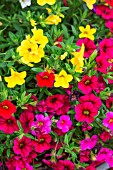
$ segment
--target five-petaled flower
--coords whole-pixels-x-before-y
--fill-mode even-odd
[[[55,0],[37,0],[37,3],[41,6],[45,5],[46,4],[52,5],[57,1]]]
[[[79,30],[82,32],[79,34],[79,38],[90,38],[88,39],[94,40],[94,35],[93,35],[96,31],[96,29],[95,28],[91,28],[90,25],[86,25],[86,28],[85,28],[82,26],[79,27]]]

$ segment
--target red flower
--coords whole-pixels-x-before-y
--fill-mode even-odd
[[[90,159],[90,150],[82,150],[84,151],[80,151],[80,161],[81,163],[88,162]]]
[[[31,139],[27,137],[23,136],[25,137],[21,137],[23,138],[19,140],[18,137],[16,139],[15,137],[13,149],[14,153],[19,154],[23,157],[27,157],[32,150],[32,148]]]
[[[0,103],[0,116],[4,117],[5,118],[10,118],[12,114],[16,112],[16,106],[11,103],[12,102],[8,100],[4,100],[4,101]]]
[[[74,170],[75,168],[74,162],[73,164],[70,160],[59,160],[55,166],[54,165],[54,170],[66,170],[64,169],[70,170]]]
[[[82,79],[78,84],[78,87],[84,94],[88,94],[92,92],[93,89],[94,91],[97,87],[98,83],[98,78],[95,76],[90,77],[86,75],[84,75]]]
[[[11,134],[15,131],[18,131],[19,129],[15,118],[12,116],[9,118],[5,118],[1,116],[0,117],[0,130],[1,130],[6,134]]]
[[[112,138],[112,137],[109,132],[104,131],[100,134],[100,138],[101,138],[103,142],[105,142],[110,139]]]
[[[32,141],[32,143],[34,147],[36,152],[41,153],[45,151],[50,149],[51,148],[50,143],[52,139],[50,135],[48,134],[40,134],[38,137],[38,141]]]
[[[109,28],[111,33],[113,33],[113,21],[109,21],[107,22],[106,23],[106,27]]]
[[[36,75],[37,83],[39,87],[52,87],[54,82],[55,77],[53,73],[46,72],[42,72]]]
[[[55,44],[57,46],[60,48],[62,48],[62,45],[59,43],[63,41],[63,35],[60,36],[60,37],[56,39]]]
[[[22,126],[23,130],[24,128],[24,133],[28,133],[30,131],[31,125],[34,120],[34,114],[32,112],[26,111],[24,112],[20,115],[20,122]]]
[[[106,101],[106,106],[109,110],[112,106],[113,108],[113,97],[109,97]]]
[[[68,0],[63,0],[64,5],[67,6],[68,6],[67,1]]]
[[[111,6],[113,7],[113,0],[106,0],[106,4],[107,3]]]
[[[86,103],[78,104],[75,108],[75,113],[76,111],[75,118],[76,120],[80,122],[84,122],[91,123],[94,121],[94,115],[95,117],[98,113],[97,107],[96,109],[93,104],[90,102],[84,102]]]

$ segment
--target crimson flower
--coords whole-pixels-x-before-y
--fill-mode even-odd
[[[95,117],[98,113],[97,107],[96,109],[93,104],[90,102],[85,102],[81,104],[78,104],[75,108],[75,113],[76,111],[75,118],[76,120],[80,122],[84,122],[91,123],[94,121],[94,115]]]
[[[106,23],[106,27],[109,28],[110,32],[113,33],[113,21],[107,21]]]
[[[107,3],[111,6],[113,7],[113,0],[106,0],[106,4]]]
[[[108,97],[106,101],[106,106],[109,110],[112,106],[113,108],[113,97]]]
[[[41,153],[45,151],[50,149],[51,147],[50,143],[52,139],[50,135],[48,134],[40,134],[38,137],[37,135],[38,141],[32,141],[32,145],[33,145],[36,152]]]
[[[93,89],[94,91],[97,87],[98,83],[98,78],[95,76],[89,77],[88,75],[84,75],[82,78],[82,80],[78,83],[78,87],[84,94],[88,94],[92,92]]]
[[[55,166],[54,165],[54,170],[66,170],[64,169],[70,170],[74,170],[75,168],[74,162],[73,164],[70,160],[59,160]]]
[[[49,88],[53,86],[54,81],[55,77],[53,73],[45,72],[40,72],[40,73],[36,75],[37,83],[39,87],[48,87]]]
[[[19,154],[23,157],[27,157],[32,150],[32,148],[31,139],[27,137],[23,136],[25,137],[21,137],[23,138],[19,140],[18,137],[16,139],[15,137],[13,149],[14,153]]]
[[[57,46],[60,48],[62,48],[62,45],[60,44],[63,40],[63,35],[62,35],[56,39],[55,44]]]
[[[10,118],[5,118],[1,116],[0,117],[0,130],[1,130],[6,134],[12,134],[14,132],[19,130],[15,117],[11,116]]]
[[[12,114],[16,112],[16,106],[12,104],[14,103],[11,103],[11,101],[7,100],[4,100],[4,101],[0,103],[0,116],[4,117],[5,118],[10,118]]]

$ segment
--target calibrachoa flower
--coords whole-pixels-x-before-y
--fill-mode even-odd
[[[22,8],[26,8],[24,7],[29,6],[31,5],[31,0],[19,0],[20,3]]]
[[[45,19],[45,23],[49,25],[55,25],[53,24],[57,25],[62,21],[60,17],[57,15],[50,15]]]
[[[94,40],[94,35],[93,35],[96,31],[96,29],[95,28],[91,28],[90,25],[86,25],[86,28],[85,28],[82,26],[79,27],[79,29],[81,32],[81,34],[79,34],[79,38],[86,38],[84,37],[91,39],[89,40]]]
[[[16,119],[14,119],[16,118],[12,116],[9,118],[5,118],[1,116],[0,117],[0,130],[1,130],[6,134],[10,134],[14,133],[14,132],[19,130]]]
[[[80,151],[80,161],[81,163],[88,162],[90,159],[90,150],[82,150],[84,151]]]
[[[32,128],[35,130],[32,130],[32,134],[36,135],[40,132],[42,132],[44,134],[48,134],[51,130],[51,125],[52,123],[49,117],[49,116],[44,117],[44,115],[40,114],[39,114],[35,116],[36,120],[37,121],[32,123]]]
[[[84,0],[82,1],[86,2],[87,5],[89,9],[93,9],[93,6],[96,2],[96,0]]]
[[[36,75],[36,77],[37,83],[39,87],[48,87],[49,88],[53,86],[54,81],[55,77],[53,73],[45,72],[40,72],[40,73]]]
[[[60,86],[64,88],[68,88],[69,86],[69,82],[71,82],[73,78],[72,75],[68,74],[67,74],[65,70],[63,70],[58,74],[60,75],[56,74],[55,75],[55,81],[57,82],[54,83],[54,87],[60,87]]]
[[[113,7],[113,1],[111,0],[106,0],[106,4],[107,3],[111,6]]]
[[[41,6],[45,5],[46,4],[52,5],[57,1],[55,0],[37,0],[37,3]]]
[[[113,108],[113,97],[108,97],[106,101],[106,106],[109,110],[112,106]]]
[[[83,42],[81,48],[79,52],[74,52],[71,54],[75,56],[70,60],[74,67],[75,66],[76,66],[75,69],[76,72],[80,72],[81,74],[84,64],[83,59],[84,61],[84,52],[85,48]]]
[[[104,131],[100,134],[100,138],[101,138],[103,142],[105,142],[112,138],[112,137],[109,132]]]
[[[86,149],[90,150],[95,147],[96,144],[98,140],[98,136],[97,135],[93,135],[91,138],[87,138],[81,141],[80,144],[80,149],[83,150],[88,150]]]
[[[80,39],[75,43],[79,46],[81,46],[83,42],[85,48],[83,57],[85,58],[89,58],[92,53],[93,53],[96,48],[96,46],[93,41],[88,38],[83,38],[85,39]]]
[[[50,149],[51,147],[50,143],[52,139],[50,135],[48,134],[41,134],[37,136],[38,140],[39,141],[32,141],[32,145],[33,145],[36,152],[41,153],[45,151]]]
[[[98,109],[101,107],[102,103],[102,102],[99,97],[96,96],[92,93],[84,96],[82,96],[80,97],[79,100],[80,103],[89,102],[91,102],[94,106],[95,107]]]
[[[65,115],[61,116],[59,121],[57,122],[57,126],[60,130],[61,129],[63,130],[61,131],[65,133],[68,132],[70,127],[71,127],[72,123],[72,121],[71,121],[69,116],[68,115]]]
[[[113,21],[109,21],[107,22],[106,23],[106,27],[109,28],[111,33],[113,33]]]
[[[20,166],[16,167],[16,170],[33,170],[33,166],[29,165],[31,164],[25,163],[24,166],[22,166],[18,167]]]
[[[7,119],[11,117],[12,114],[16,112],[16,106],[9,100],[5,100],[2,102],[0,102],[0,116],[2,116],[2,117]]]
[[[94,107],[94,105],[90,102],[85,102],[81,104],[77,104],[79,105],[75,106],[75,110],[76,114],[75,115],[75,119],[80,122],[84,122],[91,123],[94,121],[94,117],[97,116],[98,112],[98,109]]]
[[[97,88],[98,84],[98,78],[95,76],[93,76],[89,77],[88,75],[84,75],[82,78],[82,80],[78,83],[78,87],[84,94],[88,94],[92,92],[92,90],[95,90]]]
[[[32,28],[33,35],[30,40],[31,42],[35,44],[35,43],[41,46],[38,47],[44,48],[48,42],[48,38],[47,37],[43,35],[43,30],[41,29],[36,30],[36,28],[34,28],[33,30]],[[38,55],[39,55],[39,54],[38,53]]]
[[[34,118],[34,114],[32,112],[26,111],[24,112],[22,112],[20,116],[20,119],[19,119],[23,129],[24,129],[24,133],[26,133],[30,132],[31,126],[32,122],[33,124]]]
[[[6,77],[4,78],[7,83],[8,83],[7,86],[8,87],[10,88],[14,88],[17,84],[20,85],[24,84],[25,82],[24,78],[26,77],[26,71],[24,71],[19,73],[15,71],[12,69],[11,70],[11,76],[10,77]]]
[[[59,160],[54,167],[54,170],[63,170],[67,169],[70,170],[74,170],[75,168],[74,162],[73,164],[70,160]]]
[[[113,112],[109,112],[106,114],[106,118],[104,118],[103,123],[103,125],[111,130],[113,130]]]
[[[113,153],[113,151],[107,148],[102,148],[98,153],[96,157],[98,161],[99,159],[99,161],[104,160],[105,161],[109,159],[109,158]]]
[[[13,149],[14,153],[21,155],[23,157],[27,157],[32,150],[32,148],[31,139],[27,137],[23,136],[25,137],[21,137],[23,138],[19,140],[19,139],[17,136],[14,140],[14,144]]]

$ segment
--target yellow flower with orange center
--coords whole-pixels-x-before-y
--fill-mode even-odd
[[[60,86],[64,88],[68,88],[69,86],[69,82],[71,82],[73,78],[73,76],[69,74],[67,74],[65,70],[62,70],[59,74],[55,74],[55,81],[57,82],[54,83],[54,87],[60,87]]]
[[[12,88],[13,88],[17,85],[21,85],[25,83],[24,77],[25,79],[26,75],[26,71],[21,72],[19,73],[15,71],[12,69],[11,70],[11,76],[10,77],[6,77],[4,78],[7,83],[8,83],[7,86],[7,87]]]
[[[79,34],[79,38],[88,38],[92,40],[94,40],[94,35],[93,35],[96,31],[96,29],[95,28],[91,28],[90,25],[86,25],[86,28],[85,28],[82,26],[79,27],[79,29],[81,32],[81,34]]]

